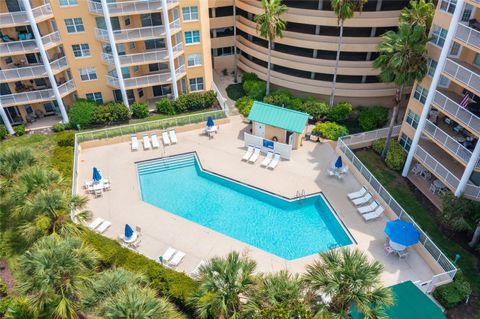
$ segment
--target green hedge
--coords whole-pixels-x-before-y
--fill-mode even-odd
[[[91,126],[94,122],[96,111],[98,107],[96,103],[92,101],[88,101],[83,99],[79,99],[71,106],[68,112],[69,120],[72,125],[72,127],[77,128],[78,124],[82,128]]]
[[[383,127],[387,123],[388,117],[388,112],[389,112],[388,108],[379,106],[375,106],[373,107],[359,107],[359,115],[358,119],[360,127],[365,131],[369,131],[377,129]]]
[[[54,139],[58,146],[62,147],[69,146],[74,146],[75,138],[75,133],[72,131],[63,131],[65,132],[61,132],[54,135]]]
[[[196,93],[192,93],[179,96],[175,101],[165,98],[160,100],[156,102],[156,108],[158,113],[169,115],[173,115],[181,113],[191,112],[206,109],[212,108],[216,103],[216,93],[213,91],[208,91],[206,92]]]
[[[175,115],[175,106],[173,101],[167,98],[162,98],[162,99],[156,102],[156,111],[159,113],[169,115]]]
[[[61,173],[65,181],[65,184],[70,186],[71,184],[74,149],[72,146],[67,146],[63,147],[59,146],[56,146],[53,151],[52,161],[52,165],[54,169]]]
[[[322,123],[317,123],[315,127],[312,131],[313,134],[316,134],[324,137],[325,138],[332,140],[338,140],[338,138],[343,136],[348,135],[348,130],[346,127],[333,122],[320,122]]]
[[[253,98],[252,98],[248,96],[243,96],[245,97],[240,98],[237,100],[235,105],[241,114],[245,117],[247,117],[249,114],[254,102]]]
[[[241,83],[234,83],[236,84],[231,84],[226,88],[227,96],[231,99],[235,101],[244,96],[245,96],[245,92],[244,91]]]
[[[258,80],[258,77],[256,73],[250,72],[251,73],[246,72],[248,73],[243,73],[241,77],[241,81],[244,82],[251,80]]]
[[[434,298],[446,309],[451,309],[460,303],[465,301],[469,296],[472,292],[470,285],[466,280],[464,280],[461,274],[453,282],[440,286],[435,289],[433,293]]]
[[[406,159],[407,154],[405,151],[396,139],[392,138],[387,153],[385,160],[385,164],[390,168],[394,170],[400,171],[402,169]],[[372,143],[372,147],[377,153],[381,154],[385,144],[386,138],[376,140]]]
[[[83,236],[86,242],[92,246],[99,254],[101,263],[105,267],[120,266],[130,271],[144,275],[150,283],[151,287],[157,290],[160,295],[169,297],[175,303],[184,310],[190,310],[188,303],[188,298],[197,290],[197,283],[192,279],[183,273],[177,272],[163,266],[155,261],[128,249],[121,247],[118,242],[114,241],[96,233],[86,230]]]
[[[266,85],[265,81],[249,79],[250,80],[243,81],[242,87],[246,95],[254,99],[255,100],[261,101],[264,99],[266,91]]]
[[[131,106],[132,117],[139,119],[140,119],[148,117],[149,113],[148,105],[145,103],[134,102]]]
[[[23,136],[25,134],[26,130],[25,125],[21,124],[19,125],[17,125],[13,127],[16,136]]]
[[[332,106],[328,111],[326,117],[327,115],[327,120],[334,122],[343,121],[348,119],[350,114],[352,111],[352,107],[351,103],[347,102],[341,102],[337,104]]]
[[[110,102],[97,107],[94,118],[94,123],[98,124],[107,125],[114,123],[124,122],[129,120],[130,116],[130,112],[128,108],[122,103],[118,102]]]
[[[66,128],[65,124],[61,123],[55,123],[52,127],[53,131],[56,132],[61,132],[65,130]]]

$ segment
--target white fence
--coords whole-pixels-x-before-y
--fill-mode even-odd
[[[229,108],[226,97],[225,99],[214,82],[212,82],[212,90],[216,93],[217,99],[221,107],[227,116],[228,116],[229,112]]]
[[[291,159],[292,146],[287,144],[277,142],[259,137],[245,132],[244,135],[245,146],[252,146],[260,148],[262,152],[266,153],[269,151],[280,154],[281,158],[289,160]]]

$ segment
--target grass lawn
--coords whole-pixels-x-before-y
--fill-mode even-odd
[[[238,83],[234,84],[230,84],[226,89],[227,94],[229,98],[235,101],[240,98],[244,96],[245,94],[244,89],[243,91],[242,83]]]
[[[466,250],[452,238],[447,237],[440,229],[440,224],[428,209],[419,202],[413,191],[410,188],[407,179],[401,177],[400,174],[386,167],[377,154],[372,150],[361,150],[356,152],[356,155],[384,186],[405,210],[420,226],[444,253],[453,261],[456,254],[460,254],[461,257],[457,265],[463,272],[477,295],[480,290],[480,276],[478,270],[479,257]],[[475,318],[480,318],[480,309],[476,309],[476,314]]]

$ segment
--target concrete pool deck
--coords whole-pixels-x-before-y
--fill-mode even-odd
[[[313,255],[290,261],[286,260],[187,220],[141,201],[135,162],[188,152],[196,151],[203,167],[209,170],[286,197],[293,198],[298,191],[308,194],[322,191],[356,242],[348,247],[356,247],[365,252],[370,259],[380,261],[385,267],[382,277],[383,284],[392,285],[408,280],[417,281],[428,281],[436,273],[415,249],[410,249],[408,258],[401,259],[393,255],[386,255],[383,248],[386,238],[383,229],[388,218],[384,216],[376,220],[365,223],[346,196],[347,192],[357,191],[361,185],[352,173],[340,180],[327,176],[326,170],[338,156],[333,144],[304,141],[301,149],[293,151],[291,161],[281,161],[274,171],[260,167],[262,155],[254,165],[240,161],[245,151],[243,139],[243,133],[248,127],[239,116],[230,117],[230,123],[220,125],[219,133],[211,140],[200,129],[177,133],[178,143],[157,149],[144,151],[141,144],[139,151],[131,152],[129,142],[122,142],[104,145],[96,142],[83,144],[79,153],[77,186],[78,194],[86,194],[81,187],[86,180],[90,180],[93,165],[100,169],[104,177],[110,178],[112,182],[112,190],[104,193],[103,197],[90,199],[88,207],[93,213],[94,217],[101,217],[112,222],[112,226],[103,235],[115,239],[122,233],[125,223],[142,228],[142,237],[139,252],[155,260],[169,247],[184,251],[187,255],[176,270],[190,273],[201,260],[224,255],[233,250],[247,254],[258,263],[257,271],[272,272],[284,269],[300,273],[305,272],[305,266],[312,263],[318,256]]]

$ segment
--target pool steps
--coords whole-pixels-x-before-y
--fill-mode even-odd
[[[187,153],[189,154],[185,154],[174,156],[161,158],[154,160],[143,162],[137,164],[137,168],[139,175],[150,174],[150,173],[159,172],[195,165],[196,159],[195,154],[191,153]]]

